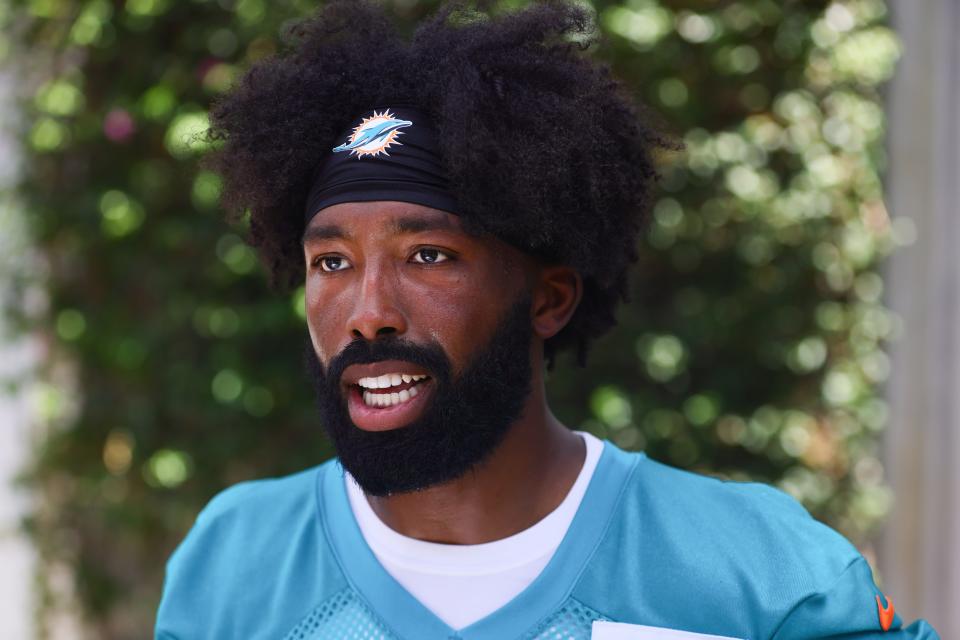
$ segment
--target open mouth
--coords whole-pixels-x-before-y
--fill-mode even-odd
[[[371,431],[383,431],[406,426],[420,417],[427,408],[434,386],[434,381],[429,375],[393,373],[374,377],[364,377],[348,387],[348,408],[351,420],[360,429]]]
[[[361,378],[356,385],[360,391],[364,404],[370,407],[377,407],[386,408],[409,402],[419,394],[422,386],[431,378],[426,375],[395,374],[386,374],[376,377],[369,377]]]

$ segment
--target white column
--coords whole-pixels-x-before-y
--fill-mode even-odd
[[[34,638],[33,616],[35,607],[33,581],[36,555],[30,542],[20,530],[20,520],[29,508],[29,499],[26,493],[14,487],[13,480],[28,462],[31,444],[29,410],[27,395],[31,386],[27,384],[11,395],[0,389],[0,638]],[[14,143],[13,83],[9,75],[0,73],[0,306],[10,291],[4,275],[10,274],[17,258],[24,251],[21,212],[15,208],[9,196],[2,193],[14,182],[19,154]],[[0,317],[0,381],[13,377],[21,380],[37,359],[36,351],[27,340],[9,340],[7,328]]]
[[[894,80],[888,89],[889,109],[887,194],[891,216],[911,217],[916,229],[916,243],[899,251],[888,264],[888,303],[904,320],[904,333],[892,347],[892,375],[887,391],[892,417],[884,442],[884,458],[897,502],[883,532],[879,569],[884,588],[904,618],[926,617],[945,639],[960,637],[960,215],[960,38],[960,4],[955,0],[891,0],[893,24],[903,43],[904,53]]]
[[[33,637],[34,594],[33,583],[35,552],[28,539],[20,532],[19,523],[28,506],[27,497],[12,486],[13,477],[25,466],[29,453],[28,410],[22,393],[12,397],[4,394],[0,396],[0,568],[0,629],[3,637],[27,639]],[[26,344],[0,346],[0,378],[21,370],[32,358]]]

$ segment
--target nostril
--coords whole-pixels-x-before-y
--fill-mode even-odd
[[[350,330],[353,337],[359,339],[372,340],[376,338],[396,334],[398,333],[397,328],[390,326],[384,326],[376,329],[374,333],[370,334],[369,330],[364,330],[364,328],[358,327]]]

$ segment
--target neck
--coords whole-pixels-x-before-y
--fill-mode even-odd
[[[585,459],[585,446],[582,439],[558,421],[547,407],[542,379],[536,379],[519,420],[512,425],[504,440],[486,461],[461,477],[420,491],[381,497],[366,496],[376,515],[390,528],[406,536],[428,541],[451,544],[478,544],[504,538],[529,528],[552,511],[562,502],[578,476]]]

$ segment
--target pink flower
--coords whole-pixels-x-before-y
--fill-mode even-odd
[[[104,121],[103,130],[106,137],[114,142],[125,142],[132,136],[135,131],[135,124],[133,119],[127,111],[122,109],[113,109],[107,115]]]

